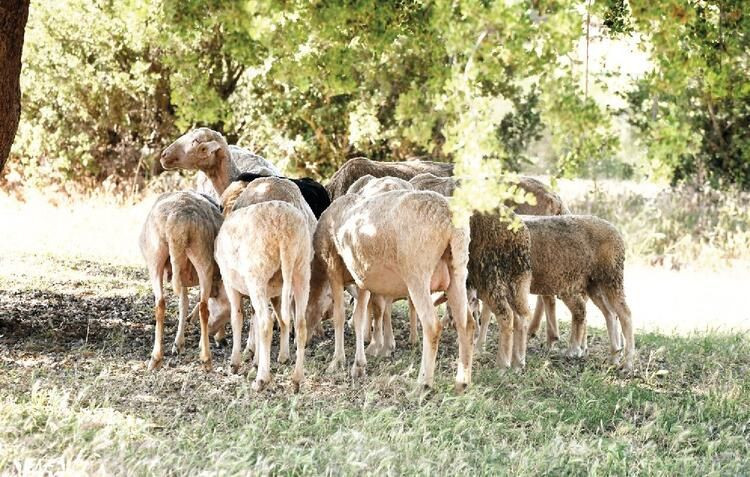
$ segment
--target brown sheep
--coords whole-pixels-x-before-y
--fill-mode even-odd
[[[449,176],[453,174],[453,164],[417,160],[394,162],[373,161],[366,158],[354,158],[347,161],[331,178],[326,187],[332,201],[347,193],[351,185],[361,177],[369,174],[377,178],[388,176],[408,180],[416,175],[427,172],[440,176]]]
[[[630,311],[625,299],[624,278],[625,246],[621,235],[610,223],[593,216],[565,215],[561,216],[522,216],[531,236],[531,255],[533,275],[530,293],[560,297],[570,310],[573,318],[568,355],[578,358],[586,354],[585,296],[589,297],[604,315],[609,333],[612,364],[619,365],[619,353],[622,347],[620,331],[617,322],[618,317],[624,336],[625,344],[622,367],[625,371],[632,371],[634,355],[634,333]]]
[[[162,194],[157,200],[148,215],[141,232],[139,243],[142,254],[146,261],[155,299],[155,312],[156,324],[154,346],[149,366],[151,370],[158,368],[163,360],[163,335],[165,308],[163,289],[163,276],[171,276],[174,293],[180,297],[178,329],[172,352],[181,352],[184,345],[184,331],[188,313],[188,300],[187,287],[200,285],[200,301],[198,306],[201,332],[200,347],[200,359],[208,370],[211,366],[211,356],[208,339],[209,300],[214,298],[223,303],[214,304],[213,309],[226,309],[226,297],[218,292],[221,286],[217,265],[213,259],[215,239],[222,223],[222,217],[216,204],[207,197],[192,191],[184,191]]]
[[[344,313],[343,292],[345,284],[355,282],[359,290],[354,312],[356,341],[355,359],[351,372],[354,377],[363,375],[366,364],[363,334],[364,317],[371,292],[386,296],[411,296],[423,328],[423,353],[418,382],[427,387],[433,386],[435,360],[442,326],[437,318],[430,294],[434,291],[447,291],[449,303],[455,313],[455,323],[459,339],[459,360],[456,384],[458,390],[464,389],[471,381],[474,320],[467,315],[466,280],[466,264],[468,260],[469,234],[467,228],[454,226],[447,199],[435,193],[398,190],[365,197],[349,194],[339,197],[321,216],[314,238],[315,253],[322,260],[330,284],[334,303],[335,350],[330,369],[336,369],[345,363],[343,340]],[[308,311],[308,326],[314,326],[323,318]],[[311,302],[317,301],[317,297],[311,296]]]

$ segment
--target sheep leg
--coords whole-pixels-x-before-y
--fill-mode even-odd
[[[553,347],[555,343],[559,341],[559,332],[558,323],[556,317],[556,300],[554,296],[538,296],[537,305],[537,309],[539,306],[539,302],[541,299],[546,316],[546,323],[547,345],[550,350]],[[535,316],[536,314],[536,307],[535,309]]]
[[[589,293],[589,296],[593,302],[604,316],[610,341],[610,363],[615,364],[622,349],[621,336],[619,331],[619,327],[617,323],[617,319],[606,299],[599,290],[597,290]]]
[[[385,309],[383,315],[384,341],[383,347],[381,350],[381,356],[388,358],[395,349],[395,340],[392,325],[392,308],[393,298],[387,298]]]
[[[256,377],[252,385],[253,389],[258,392],[264,389],[271,379],[270,368],[270,362],[271,344],[273,329],[273,318],[270,313],[269,306],[269,300],[259,292],[260,287],[248,287],[251,292],[251,300],[256,311],[256,324],[258,340],[257,344],[258,350],[258,369]]]
[[[521,369],[525,367],[528,336],[528,324],[531,314],[528,305],[528,287],[530,283],[530,277],[527,283],[518,286],[512,299],[512,305],[514,318],[513,335],[513,351],[512,366],[517,369]]]
[[[228,303],[223,284],[219,283],[219,295],[216,297],[209,298],[208,302],[209,310],[209,334],[213,335],[216,345],[223,347],[226,346],[226,325],[229,321],[229,308],[225,305]]]
[[[492,314],[490,308],[487,303],[483,301],[481,307],[480,323],[480,327],[479,336],[478,335],[476,346],[479,351],[483,351],[485,346],[486,338],[488,329]]]
[[[620,287],[606,290],[605,295],[609,304],[611,304],[617,315],[621,324],[625,342],[624,349],[623,362],[621,366],[622,370],[626,372],[632,372],[633,368],[634,355],[635,351],[634,342],[634,333],[631,312],[625,300],[624,290]]]
[[[178,328],[173,345],[172,350],[172,354],[180,354],[184,349],[185,336],[184,336],[189,304],[189,300],[187,287],[181,287],[180,291],[179,314]]]
[[[213,266],[211,262],[207,263],[199,263],[197,260],[193,263],[198,263],[197,270],[199,276],[200,294],[199,310],[200,326],[200,359],[206,371],[210,371],[212,367],[211,352],[209,340],[209,329],[208,325],[209,319],[208,300],[211,294],[213,277]]]
[[[545,309],[543,299],[541,295],[537,295],[536,304],[534,311],[533,317],[529,325],[528,333],[530,337],[535,337],[537,333],[541,323],[542,314]]]
[[[454,323],[458,338],[459,354],[455,386],[456,391],[460,393],[464,391],[471,383],[473,354],[474,348],[474,338],[475,322],[468,306],[467,293],[465,285],[466,281],[466,272],[461,272],[453,269],[454,276],[446,293],[448,300],[448,307],[452,312]]]
[[[573,358],[580,358],[584,356],[582,345],[583,331],[585,324],[586,317],[585,300],[581,295],[568,295],[560,297],[571,313],[572,317],[571,332],[570,331],[569,346],[566,355]]]
[[[366,373],[366,360],[364,344],[364,335],[366,323],[366,317],[368,313],[368,305],[370,298],[370,291],[363,289],[359,289],[353,314],[355,337],[356,338],[355,357],[353,365],[351,369],[351,374],[352,378],[363,377]]]
[[[226,293],[230,304],[230,319],[233,336],[232,339],[232,352],[230,360],[230,369],[232,373],[238,373],[241,362],[241,337],[243,322],[242,295],[235,290],[230,288],[225,282]],[[251,328],[250,335],[253,336],[253,331]]]
[[[154,345],[151,358],[148,367],[149,371],[157,369],[161,365],[163,357],[163,339],[164,321],[166,306],[163,294],[163,284],[161,279],[163,271],[158,269],[152,276],[152,284],[155,300],[155,332]]]
[[[331,279],[331,288],[333,303],[333,315],[335,346],[333,359],[328,368],[328,372],[333,372],[341,368],[345,365],[344,337],[344,328],[345,316],[343,290],[343,285],[340,281],[329,275],[329,279]]]
[[[290,329],[291,321],[285,321],[282,315],[284,311],[281,306],[280,297],[273,297],[271,301],[276,319],[279,325],[280,331],[278,362],[282,364],[289,361],[290,355],[289,347],[290,335]]]
[[[510,368],[513,348],[514,334],[514,314],[509,305],[505,299],[501,299],[494,311],[499,326],[498,349],[496,362],[498,367],[502,369]]]
[[[251,304],[250,308],[251,314],[249,321],[249,327],[247,340],[244,352],[247,353],[252,353],[253,356],[252,365],[257,367],[258,361],[257,345],[258,339],[257,314]]]
[[[310,284],[310,268],[306,266],[301,266],[293,278],[293,292],[295,308],[295,317],[294,315],[295,326],[296,358],[294,371],[291,377],[294,392],[298,392],[301,384],[304,378],[304,367],[305,347],[307,340],[307,324],[305,315],[309,298]]]
[[[425,388],[432,388],[434,380],[434,372],[436,357],[442,326],[439,320],[429,292],[429,281],[425,283],[415,283],[408,286],[409,295],[413,303],[422,326],[423,334],[423,348],[421,365],[418,379],[418,383]]]
[[[409,344],[414,345],[418,342],[417,327],[417,314],[411,297],[407,298],[409,312],[410,332],[409,339]]]
[[[385,298],[379,295],[371,296],[370,304],[368,307],[368,316],[370,309],[373,313],[372,320],[372,331],[370,343],[366,350],[366,354],[373,356],[377,356],[380,354],[383,347],[383,316],[385,309]]]

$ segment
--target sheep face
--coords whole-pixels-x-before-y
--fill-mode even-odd
[[[215,168],[220,159],[219,155],[226,151],[226,144],[220,134],[207,128],[199,128],[185,134],[176,140],[162,152],[160,162],[165,169],[194,169],[206,171]]]

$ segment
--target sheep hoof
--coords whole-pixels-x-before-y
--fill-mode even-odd
[[[568,349],[565,353],[567,357],[576,359],[584,357],[584,353],[582,349],[581,348],[576,346],[577,347],[572,347]]]
[[[621,365],[620,369],[620,373],[625,376],[632,376],[634,373],[633,365],[632,361],[627,360]]]
[[[240,366],[241,365],[232,363],[230,366],[231,375],[232,374],[238,374],[239,372]]]
[[[355,362],[351,369],[351,377],[354,379],[361,378],[366,376],[366,372],[365,365],[359,365]]]
[[[215,345],[219,348],[225,348],[228,344],[227,338],[223,337],[218,339],[215,338]]]
[[[293,394],[298,394],[300,391],[300,382],[295,380],[293,380],[292,383],[292,390]]]
[[[381,349],[376,343],[372,342],[365,350],[365,354],[369,356],[378,356],[381,351]]]
[[[256,378],[251,385],[251,387],[254,391],[259,392],[260,392],[265,388],[268,383],[267,381],[259,378]]]
[[[160,367],[162,363],[162,358],[158,358],[158,359],[152,357],[148,365],[148,370],[151,371],[157,370]]]
[[[178,355],[182,353],[184,346],[183,344],[173,343],[172,350],[171,348],[171,353],[174,355]]]
[[[212,364],[211,360],[207,360],[202,363],[202,366],[205,372],[211,372],[212,370]]]
[[[279,353],[278,358],[278,362],[279,364],[283,364],[289,361],[289,355],[290,354],[286,353],[285,354]]]
[[[514,372],[519,373],[523,372],[525,368],[525,361],[523,362],[514,362],[511,367]]]
[[[377,356],[387,358],[391,357],[393,350],[392,348],[388,347],[383,347]]]
[[[335,373],[344,368],[344,358],[334,358],[332,362],[328,365],[327,372],[331,373]]]
[[[456,382],[455,385],[455,393],[458,395],[462,395],[468,387],[468,383],[462,382]]]

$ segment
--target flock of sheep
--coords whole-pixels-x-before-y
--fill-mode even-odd
[[[409,301],[410,343],[417,343],[417,317],[424,335],[419,384],[432,387],[437,350],[442,328],[452,322],[458,336],[457,390],[470,385],[474,346],[483,347],[492,313],[500,326],[497,362],[500,367],[524,367],[528,334],[534,335],[546,311],[548,345],[559,339],[555,313],[555,296],[571,310],[572,322],[568,355],[583,358],[587,350],[585,305],[588,297],[603,312],[609,332],[611,363],[631,372],[634,358],[633,326],[623,287],[624,245],[620,234],[610,223],[592,216],[571,215],[558,196],[539,181],[522,176],[517,186],[534,195],[537,204],[508,204],[521,219],[521,227],[514,231],[496,214],[474,213],[467,227],[453,224],[448,200],[457,184],[450,164],[425,161],[379,162],[362,158],[350,159],[335,173],[325,187],[310,179],[286,179],[270,162],[239,147],[229,145],[221,134],[204,127],[187,132],[162,152],[161,163],[167,169],[198,169],[197,190],[162,194],[151,209],[141,232],[140,247],[148,267],[155,298],[156,331],[149,369],[156,369],[162,362],[165,307],[163,281],[170,281],[179,300],[179,324],[172,352],[182,352],[186,322],[197,313],[200,319],[200,360],[208,370],[211,366],[210,336],[223,341],[227,321],[233,330],[231,370],[236,373],[241,365],[242,299],[249,296],[254,312],[246,347],[258,368],[253,388],[260,391],[270,380],[270,349],[275,320],[280,328],[279,363],[289,361],[290,326],[295,325],[296,358],[292,381],[295,392],[303,381],[305,346],[326,318],[332,317],[336,343],[330,369],[344,367],[345,289],[356,299],[352,316],[356,347],[351,373],[354,377],[365,374],[366,355],[387,356],[396,348],[390,315],[393,301],[405,298]],[[190,313],[187,287],[200,286],[200,301]],[[528,293],[539,295],[533,319],[528,306]],[[436,305],[448,301],[445,320],[438,320]],[[476,329],[474,315],[479,315],[480,329]]]

